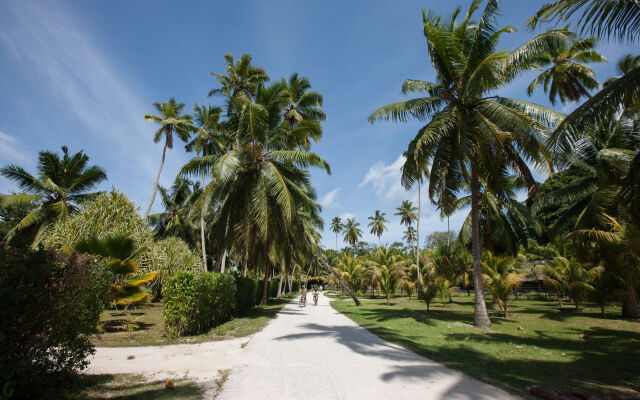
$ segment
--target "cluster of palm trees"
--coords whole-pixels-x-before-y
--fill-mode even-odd
[[[582,63],[607,61],[594,48],[596,38],[582,38],[566,29],[552,29],[534,37],[512,51],[497,50],[501,36],[510,33],[515,27],[497,27],[498,1],[488,0],[477,21],[473,18],[482,5],[482,1],[473,1],[465,15],[459,8],[447,19],[423,11],[423,31],[435,75],[435,82],[407,79],[402,86],[403,93],[425,93],[424,97],[401,101],[381,107],[369,117],[370,122],[385,120],[404,122],[411,118],[426,122],[405,151],[406,161],[402,171],[402,184],[409,188],[427,178],[430,199],[446,216],[463,207],[470,206],[471,212],[462,230],[462,238],[471,244],[475,300],[475,326],[491,326],[484,299],[481,248],[512,254],[541,230],[535,219],[536,205],[548,205],[567,195],[576,200],[566,215],[579,213],[579,220],[570,233],[576,244],[576,255],[617,273],[626,280],[624,315],[638,317],[636,294],[640,249],[635,246],[640,229],[638,177],[637,168],[640,164],[637,140],[640,68],[627,60],[621,77],[609,81],[594,96],[589,92],[599,87],[592,70]],[[580,22],[582,30],[633,41],[640,25],[640,10],[634,2],[616,1],[611,2],[560,0],[543,7],[529,22],[532,27],[542,22],[560,21],[581,12]],[[586,101],[568,116],[531,102],[499,96],[499,90],[525,72],[536,69],[541,71],[528,88],[529,94],[542,85],[552,101]],[[585,178],[552,195],[541,198],[531,167],[551,173],[555,169],[573,168],[585,170]],[[514,190],[526,188],[533,208],[528,209],[514,199]],[[569,219],[563,215],[558,223]]]
[[[165,141],[158,177],[161,173],[167,148],[172,149],[174,136],[187,143],[185,149],[195,156],[184,165],[170,190],[159,187],[157,178],[145,217],[149,214],[158,190],[161,194],[164,212],[148,215],[159,236],[169,235],[182,237],[194,246],[199,240],[204,266],[223,272],[229,262],[245,275],[249,271],[265,276],[262,303],[266,301],[268,280],[275,275],[291,277],[296,270],[307,270],[317,262],[319,233],[322,223],[314,189],[310,180],[309,168],[320,168],[330,173],[329,164],[317,154],[310,151],[311,143],[322,138],[322,121],[327,118],[322,110],[322,95],[312,90],[308,79],[297,74],[271,82],[265,70],[252,64],[248,53],[236,61],[230,53],[225,56],[226,68],[225,73],[212,73],[220,85],[209,92],[209,96],[220,96],[223,100],[223,106],[194,105],[194,116],[183,112],[184,104],[171,99],[167,102],[154,104],[159,114],[144,117],[159,126],[153,141]],[[200,179],[201,183],[190,182],[189,178]]]

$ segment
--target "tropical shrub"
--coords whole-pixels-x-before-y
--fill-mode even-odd
[[[159,298],[162,292],[163,283],[173,274],[177,271],[183,270],[192,271],[202,271],[203,269],[201,257],[192,251],[184,241],[176,237],[171,237],[154,242],[151,246],[147,254],[148,262],[141,264],[141,271],[147,273],[153,271],[157,271],[159,275],[148,285],[154,298]]]
[[[427,306],[427,311],[431,310],[430,309],[430,305],[433,300],[437,295],[439,290],[437,285],[430,283],[423,288],[421,292],[421,297],[425,302]]]
[[[206,332],[211,328],[229,319],[235,306],[236,296],[235,278],[231,275],[223,275],[206,272],[178,271],[168,278],[162,290],[164,306],[164,315],[165,329],[170,336],[177,336],[192,335]]]
[[[86,357],[95,352],[88,336],[97,333],[97,326],[113,276],[91,256],[74,254],[69,256],[60,252],[41,250],[16,252],[10,249],[0,248],[0,356],[0,394],[14,398],[58,398],[58,389],[64,386],[64,380],[74,373],[83,369],[88,365]]]

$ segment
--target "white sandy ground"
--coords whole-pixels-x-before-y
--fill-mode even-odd
[[[288,303],[264,329],[251,337],[217,342],[164,346],[117,348],[98,348],[87,373],[137,373],[156,380],[171,377],[196,381],[207,390],[207,399],[213,395],[219,369],[232,369],[218,400],[308,399],[464,399],[497,400],[518,398],[490,385],[483,383],[379,338],[360,327],[348,318],[332,309],[326,296],[321,296],[318,307],[309,302],[306,308],[299,308],[296,302]],[[132,354],[135,358],[126,360]]]

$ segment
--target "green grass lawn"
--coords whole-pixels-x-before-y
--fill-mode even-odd
[[[139,309],[131,310],[126,316],[120,311],[109,310],[102,312],[101,321],[103,333],[91,339],[95,346],[104,347],[139,346],[159,345],[185,343],[196,343],[220,340],[248,336],[261,330],[278,312],[290,300],[286,299],[277,300],[269,300],[269,305],[253,307],[244,315],[235,318],[213,329],[205,334],[175,338],[169,338],[164,334],[163,313],[163,307],[161,303],[152,303]]]
[[[149,382],[143,377],[135,375],[122,374],[116,375],[81,375],[75,383],[74,387],[81,387],[65,397],[70,400],[90,400],[107,399],[130,400],[183,400],[202,399],[204,391],[192,382],[175,381],[175,387],[172,389],[165,389],[165,381],[159,381]]]
[[[555,301],[519,299],[510,305],[510,320],[504,319],[499,311],[491,311],[493,326],[489,331],[473,327],[473,295],[455,294],[451,305],[431,304],[431,311],[427,312],[425,302],[394,297],[391,307],[385,305],[385,299],[362,299],[363,305],[357,308],[350,299],[343,298],[332,302],[333,307],[378,336],[489,383],[523,395],[526,387],[532,385],[561,388],[581,387],[599,394],[640,399],[640,322],[618,318],[620,310],[611,307],[609,319],[601,319],[598,307],[586,303],[583,312],[578,313],[568,305],[560,309]],[[585,340],[580,337],[583,332],[588,336]]]

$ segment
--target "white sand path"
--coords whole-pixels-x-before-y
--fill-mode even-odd
[[[209,343],[160,346],[116,348],[98,348],[87,372],[92,374],[135,373],[154,379],[174,378],[192,380],[206,389],[206,399],[212,398],[219,369],[231,369],[231,373],[218,398],[224,400],[301,399],[466,399],[497,400],[518,398],[499,389],[471,378],[400,347],[382,340],[331,308],[328,298],[321,295],[318,307],[309,303],[306,308],[299,308],[296,302],[288,303],[265,328],[251,337]],[[243,349],[241,344],[249,342]]]
[[[300,309],[296,303],[289,303],[268,326],[254,337],[245,348],[239,366],[233,369],[218,398],[224,400],[289,399],[470,399],[500,400],[517,398],[499,389],[476,380],[398,346],[389,343],[370,333],[330,306],[328,298],[321,295],[318,306],[309,305]]]

